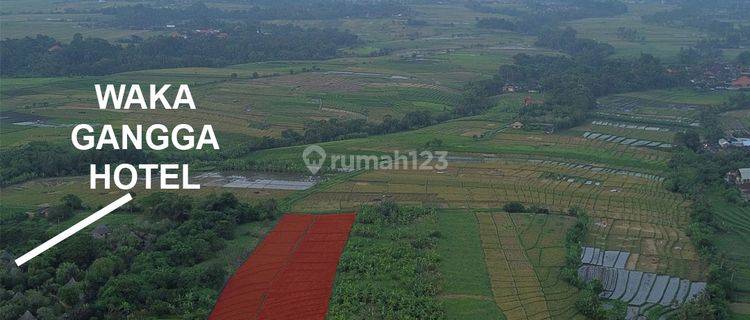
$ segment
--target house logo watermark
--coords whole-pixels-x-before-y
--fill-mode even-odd
[[[328,155],[324,149],[318,145],[310,145],[303,150],[302,157],[305,165],[310,172],[314,175],[318,173],[322,168],[327,167],[330,171],[347,172],[362,170],[443,170],[448,169],[447,151],[412,151],[402,152],[397,150],[392,153],[382,155],[350,154],[334,154]]]
[[[325,150],[321,147],[317,145],[311,145],[304,149],[302,156],[304,162],[309,171],[314,175],[317,174],[322,167],[324,162],[326,158],[326,154]]]

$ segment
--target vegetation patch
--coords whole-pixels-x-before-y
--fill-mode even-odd
[[[430,209],[399,206],[392,202],[385,202],[375,206],[363,206],[358,214],[347,245],[339,263],[337,275],[328,313],[330,319],[411,318],[420,319],[438,319],[443,317],[445,313],[443,304],[437,297],[440,290],[439,256],[437,250],[437,242],[439,238],[436,213]]]

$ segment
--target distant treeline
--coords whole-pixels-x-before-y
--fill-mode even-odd
[[[529,34],[539,34],[551,28],[558,26],[561,22],[587,18],[616,16],[627,12],[627,7],[624,3],[615,0],[607,1],[583,0],[575,0],[557,3],[553,2],[529,2],[524,10],[513,8],[495,7],[477,2],[470,2],[467,7],[476,11],[501,14],[512,16],[513,20],[498,18],[485,18],[478,20],[478,26],[483,28],[500,29]]]
[[[204,4],[199,2],[186,7],[160,7],[143,4],[109,7],[92,11],[114,17],[102,23],[112,26],[131,29],[143,29],[162,28],[169,24],[178,27],[193,27],[198,28],[215,27],[223,21],[242,21],[289,20],[332,19],[349,17],[356,18],[380,18],[398,15],[407,16],[411,9],[396,1],[358,1],[322,0],[300,1],[280,0],[282,1],[262,1],[249,9],[233,10],[226,10],[208,7]]]
[[[293,60],[324,59],[334,57],[339,48],[351,46],[359,42],[358,37],[350,33],[331,29],[304,28],[288,25],[228,24],[222,34],[215,33],[209,34],[195,33],[175,35],[165,35],[152,37],[135,44],[124,45],[114,44],[99,38],[84,38],[78,33],[70,43],[60,43],[52,37],[40,35],[34,38],[0,40],[0,76],[46,76],[101,75],[127,71],[160,68],[203,66],[209,67],[268,60]]]

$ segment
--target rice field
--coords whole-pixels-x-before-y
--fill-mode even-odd
[[[698,112],[706,106],[691,103],[667,102],[625,95],[615,95],[599,99],[599,106],[595,113],[597,117],[612,121],[625,122],[632,122],[661,125],[686,127],[699,125],[696,119]]]
[[[706,281],[692,281],[667,274],[661,274],[640,271],[633,259],[638,259],[638,255],[626,251],[606,250],[595,247],[582,247],[581,260],[582,265],[578,270],[579,278],[585,281],[599,280],[602,284],[603,290],[599,297],[614,300],[619,300],[628,304],[628,319],[634,319],[633,315],[641,315],[650,314],[657,317],[666,314],[672,313],[683,304],[690,301],[705,291],[706,287]]]
[[[476,213],[479,224],[479,232],[496,303],[509,319],[573,319],[582,318],[575,310],[576,289],[559,278],[560,267],[564,264],[565,249],[562,244],[565,233],[573,223],[573,219],[562,216],[535,214],[511,214],[501,213]]]
[[[447,170],[379,170],[365,172],[344,183],[329,190],[329,195],[320,194],[318,199],[309,199],[310,205],[323,207],[332,204],[322,200],[335,196],[336,204],[344,207],[355,205],[361,201],[369,202],[383,194],[405,201],[446,208],[496,208],[514,200],[530,205],[542,205],[558,211],[563,211],[575,204],[591,210],[592,215],[620,219],[631,218],[664,224],[681,224],[687,221],[686,215],[680,210],[686,203],[677,195],[662,189],[662,178],[655,175],[576,163],[505,158],[487,158],[486,161],[462,162],[458,160],[451,162]]]
[[[612,250],[621,250],[633,253],[633,262],[639,270],[675,275],[693,280],[700,280],[704,269],[695,250],[684,231],[688,221],[688,202],[678,195],[665,191],[661,177],[634,172],[560,162],[496,159],[486,162],[454,163],[445,171],[368,171],[323,191],[312,194],[296,203],[295,208],[323,211],[350,210],[364,203],[375,203],[389,199],[402,203],[432,207],[471,210],[484,210],[498,208],[509,202],[520,202],[528,206],[546,207],[555,212],[562,212],[573,206],[582,207],[590,213],[594,222],[588,241],[594,245]]]
[[[595,139],[618,143],[627,144],[633,146],[640,146],[657,147],[666,144],[672,144],[676,132],[682,131],[682,129],[664,126],[646,125],[629,122],[620,122],[601,120],[594,120],[582,125],[571,129],[570,133],[582,136],[589,139]],[[638,141],[649,142],[644,144],[637,144]],[[629,140],[633,140],[629,143],[624,143]],[[596,136],[590,136],[593,134],[599,134]]]

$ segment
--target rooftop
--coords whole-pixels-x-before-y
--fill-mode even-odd
[[[740,168],[739,170],[740,176],[742,180],[750,179],[750,168]]]
[[[741,77],[733,81],[732,80],[732,85],[736,87],[746,87],[750,86],[750,77],[746,76],[741,76]]]

